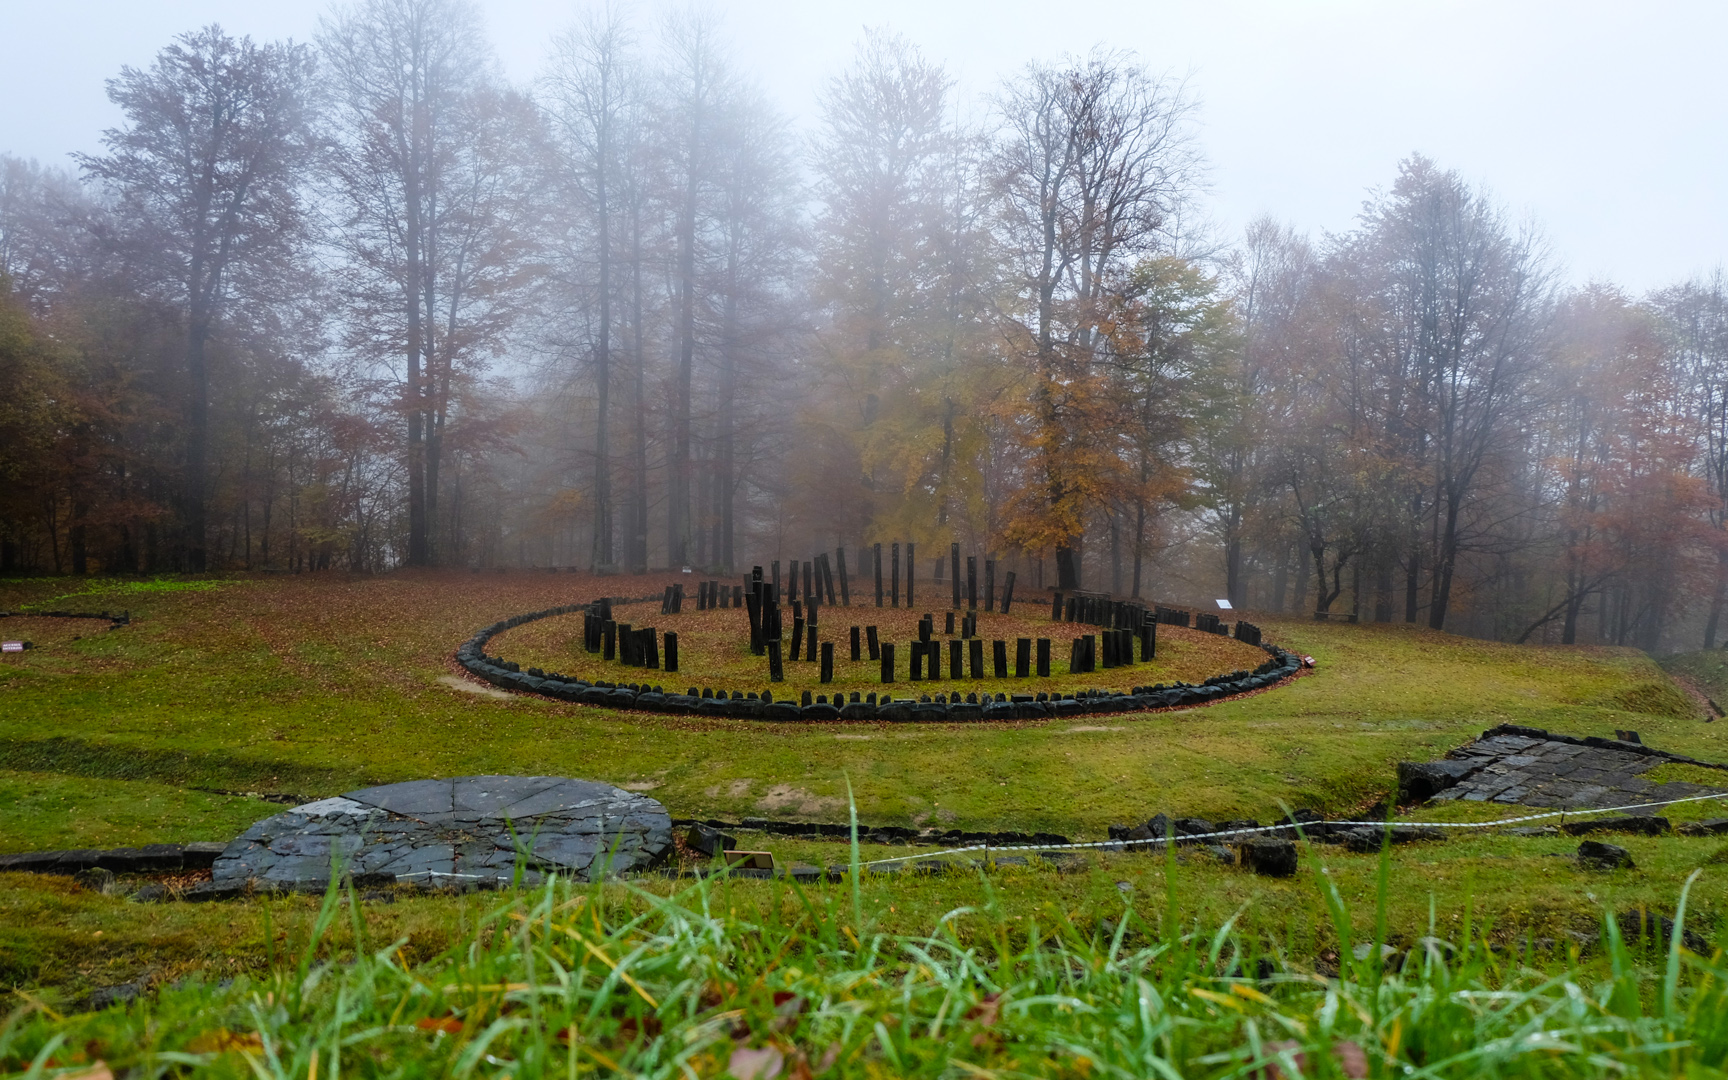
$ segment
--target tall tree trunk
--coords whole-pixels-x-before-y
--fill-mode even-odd
[[[1137,497],[1135,505],[1136,513],[1133,543],[1132,576],[1132,586],[1131,597],[1135,599],[1141,598],[1143,565],[1144,531],[1146,513],[1144,499]]]
[[[1117,510],[1113,506],[1108,512],[1108,523],[1110,550],[1112,594],[1119,596],[1122,591],[1122,569],[1120,523]]]
[[[409,529],[407,564],[424,567],[429,561],[423,432],[424,415],[422,362],[427,332],[422,320],[431,312],[423,312],[421,304],[421,280],[423,276],[421,242],[421,211],[417,153],[411,152],[405,178],[404,216],[404,259],[407,284],[405,291],[407,328],[404,406],[408,421],[407,470],[408,477]]]
[[[186,360],[190,394],[187,435],[187,464],[184,493],[186,524],[186,569],[196,574],[207,569],[207,527],[206,494],[208,466],[209,417],[209,381],[206,350],[211,318],[200,303],[195,303],[189,320]],[[75,529],[82,526],[75,509],[73,522]],[[75,562],[82,561],[81,551],[74,554]]]
[[[722,573],[731,574],[735,566],[735,445],[736,377],[740,331],[738,322],[736,264],[728,275],[731,281],[725,306],[720,372],[716,448],[716,484],[718,540],[714,556]]]
[[[1457,496],[1449,496],[1445,501],[1443,525],[1434,573],[1434,583],[1429,615],[1429,628],[1443,631],[1448,612],[1453,573],[1457,555],[1457,534],[1460,509]]]
[[[692,122],[689,169],[678,228],[678,268],[680,289],[678,327],[678,364],[673,394],[670,436],[672,443],[668,474],[668,566],[675,571],[688,561],[691,449],[691,400],[695,339],[695,222],[698,184],[696,154],[701,122],[697,119]]]
[[[590,564],[610,565],[614,562],[611,477],[611,453],[609,439],[611,368],[610,345],[611,317],[611,277],[610,212],[608,199],[607,176],[610,157],[608,121],[599,126],[597,146],[598,259],[600,315],[595,357],[597,408],[595,443],[595,479],[594,546]]]
[[[630,558],[632,569],[638,573],[647,573],[649,519],[646,400],[645,378],[646,356],[643,333],[642,230],[640,199],[634,196],[631,205],[631,274],[633,393],[634,428],[633,433],[633,478]]]

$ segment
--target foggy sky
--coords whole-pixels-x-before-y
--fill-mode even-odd
[[[1489,187],[1514,213],[1538,223],[1571,280],[1612,279],[1636,293],[1728,262],[1728,92],[1722,78],[1721,44],[1728,39],[1728,5],[1716,0],[1620,3],[1499,0],[1262,0],[1063,0],[1054,4],[1018,0],[729,0],[717,4],[734,58],[801,127],[813,123],[817,88],[848,60],[863,26],[885,26],[905,34],[959,78],[961,98],[975,98],[1030,60],[1083,51],[1100,42],[1137,52],[1154,69],[1186,74],[1201,105],[1201,144],[1212,165],[1206,211],[1228,236],[1263,212],[1315,233],[1346,228],[1371,188],[1391,182],[1398,159],[1417,150]],[[310,39],[326,3],[285,0],[0,0],[0,150],[65,165],[67,152],[98,150],[100,131],[120,120],[102,86],[124,63],[143,67],[173,35],[213,21],[259,39]],[[562,0],[482,0],[495,49],[509,77],[524,82],[540,69],[549,38],[582,6]],[[634,8],[645,38],[665,5],[645,1]]]

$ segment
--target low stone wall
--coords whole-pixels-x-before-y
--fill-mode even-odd
[[[1044,693],[968,694],[963,701],[957,693],[870,701],[853,691],[849,702],[807,704],[773,700],[773,692],[717,691],[714,696],[668,693],[659,685],[596,683],[534,669],[523,672],[518,664],[486,653],[486,646],[495,635],[534,620],[581,612],[588,605],[572,604],[514,616],[480,630],[457,649],[455,659],[469,674],[504,690],[531,693],[578,703],[672,715],[702,715],[778,721],[814,721],[962,722],[1039,719],[1191,707],[1267,688],[1298,673],[1301,658],[1273,644],[1257,643],[1269,658],[1253,671],[1239,670],[1210,678],[1199,684],[1174,683],[1134,687],[1130,692],[1084,691],[1052,697]],[[643,602],[660,599],[658,595],[640,598]]]

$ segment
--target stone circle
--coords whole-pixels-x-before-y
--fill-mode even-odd
[[[644,682],[597,682],[531,667],[486,652],[492,639],[508,630],[538,620],[586,612],[607,601],[566,605],[515,615],[481,629],[457,648],[453,659],[472,676],[501,690],[530,693],[576,703],[670,715],[698,715],[774,721],[830,722],[835,721],[950,722],[1036,720],[1097,714],[1132,713],[1207,705],[1227,697],[1263,690],[1295,676],[1303,665],[1300,657],[1261,639],[1254,627],[1252,646],[1268,657],[1252,670],[1241,669],[1210,676],[1197,685],[1181,682],[1134,686],[1126,690],[1089,689],[1065,692],[1003,692],[944,693],[941,682],[904,680],[863,696],[855,689],[847,702],[837,691],[831,704],[804,691],[802,701],[778,699],[770,681],[759,692],[731,689],[677,692],[678,682],[701,680],[690,673],[620,667],[620,675],[635,675]],[[1187,627],[1189,613],[1183,610],[1178,626]],[[1209,632],[1225,636],[1223,623]],[[659,678],[672,686],[649,681]]]
[[[512,880],[520,857],[532,879],[549,872],[591,881],[601,874],[643,869],[661,859],[671,847],[671,821],[663,805],[648,797],[594,781],[547,776],[472,776],[409,781],[363,789],[295,807],[257,823],[228,845],[212,866],[216,884],[253,882],[278,888],[328,882],[334,864],[357,881],[414,881],[436,885]]]

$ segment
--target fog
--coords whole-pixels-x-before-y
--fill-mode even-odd
[[[958,544],[1040,589],[1192,604],[1223,598],[1248,613],[1409,623],[1488,638],[1675,649],[1716,644],[1728,603],[1728,213],[1721,200],[1723,105],[1713,53],[1728,25],[1721,6],[1438,3],[1136,5],[931,4],[566,7],[511,0],[348,0],[322,7],[181,3],[6,6],[0,125],[0,574],[371,573],[506,569],[743,574],[758,564],[913,544],[926,560]]]
[[[1080,0],[1056,6],[1027,2],[733,2],[717,4],[734,58],[800,126],[813,124],[815,91],[846,61],[864,25],[897,29],[949,67],[969,100],[1030,60],[1084,51],[1100,41],[1137,52],[1155,69],[1187,72],[1202,104],[1203,146],[1212,166],[1207,212],[1229,234],[1264,213],[1316,232],[1345,229],[1371,186],[1382,185],[1397,159],[1419,150],[1488,185],[1513,208],[1539,220],[1570,278],[1610,278],[1638,291],[1714,266],[1727,248],[1728,98],[1720,79],[1720,43],[1728,39],[1728,6],[1713,2],[1552,0],[1462,2],[1343,0],[1137,4]],[[70,0],[64,4],[1,0],[0,150],[59,163],[69,151],[94,151],[100,131],[119,119],[101,87],[124,64],[143,66],[172,35],[211,22],[262,39],[312,36],[321,6],[188,0]],[[525,0],[488,0],[482,5],[492,45],[510,78],[528,81],[545,63],[548,37],[586,5]],[[638,4],[636,21],[649,25],[666,5]]]

